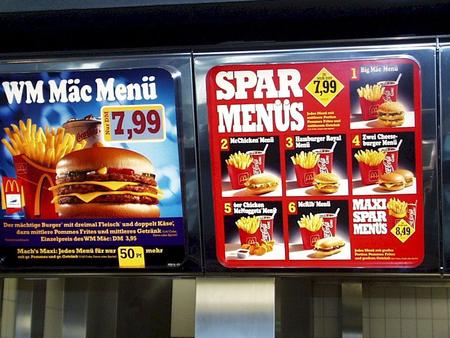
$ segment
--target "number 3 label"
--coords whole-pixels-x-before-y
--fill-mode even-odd
[[[103,131],[103,137],[106,142],[111,142],[150,141],[155,142],[164,141],[166,137],[165,124],[165,115],[164,106],[159,104],[153,105],[140,105],[118,106],[108,106],[102,107],[101,112]]]

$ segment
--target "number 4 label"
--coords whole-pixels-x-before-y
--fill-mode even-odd
[[[160,142],[164,141],[166,138],[165,113],[164,106],[159,104],[151,105],[139,105],[117,106],[104,106],[101,110],[103,137],[106,142],[137,142],[141,141]]]
[[[361,135],[359,134],[354,134],[352,137],[351,144],[352,142],[352,147],[355,148],[360,148],[362,146],[361,141]]]

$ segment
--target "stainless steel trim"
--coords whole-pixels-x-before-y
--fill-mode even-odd
[[[86,291],[88,284],[88,279],[70,278],[65,279],[63,309],[63,332],[62,336],[66,338],[73,338],[86,337],[87,306],[87,300],[88,296]]]
[[[5,278],[3,288],[2,311],[0,330],[0,337],[14,337],[16,318],[17,297],[18,291],[18,279],[14,278]]]
[[[117,325],[116,334],[116,338],[141,337],[170,337],[171,304],[172,302],[172,281],[168,279],[132,278],[118,279],[117,302],[117,316],[116,321]],[[87,337],[88,338],[95,338],[95,336]]]
[[[171,323],[170,337],[195,337],[195,310],[196,288],[196,279],[173,279],[172,284],[172,300]]]
[[[45,320],[45,312],[46,302],[45,304],[46,296],[46,280],[31,280],[32,286],[31,323],[31,328],[30,337],[43,337]]]
[[[325,47],[313,47],[303,46],[299,43],[300,48],[289,48],[269,49],[259,50],[255,48],[254,50],[240,50],[212,51],[198,52],[194,50],[193,54],[194,57],[217,56],[234,56],[247,55],[252,56],[264,54],[272,54],[301,53],[307,54],[307,53],[330,52],[336,53],[343,52],[374,52],[397,51],[400,49],[412,49],[416,50],[425,49],[432,47],[436,47],[435,37],[429,37],[430,42],[422,43],[407,43],[408,39],[402,39],[395,44],[377,45],[370,45],[352,46],[356,41],[342,41],[350,46],[340,46],[337,49],[335,46]],[[239,62],[238,61],[226,62],[229,63]],[[336,43],[340,41],[330,41]],[[364,41],[369,43],[371,41]]]
[[[313,293],[312,280],[307,278],[277,278],[275,282],[276,304],[276,317],[275,321],[276,333],[276,338],[298,338],[301,331],[302,337],[314,337],[314,324]]]
[[[267,338],[275,338],[275,280],[272,278],[265,278],[261,279],[255,278],[250,279],[228,278],[221,279],[197,279],[196,302],[195,338],[209,338],[213,337],[228,338],[252,337]]]
[[[363,338],[363,319],[362,313],[363,309],[362,304],[362,283],[342,283],[341,288],[341,302],[342,324],[342,338]]]
[[[43,333],[43,337],[48,338],[57,338],[62,337],[63,329],[63,309],[64,287],[64,279],[50,279],[46,281],[45,309],[44,329]]]
[[[33,281],[23,279],[19,279],[17,286],[18,291],[17,298],[15,317],[15,331],[13,337],[18,338],[31,338],[32,322],[32,311],[33,289]]]
[[[90,278],[87,291],[88,295],[87,305],[86,338],[105,338],[116,337],[118,304],[118,279],[110,279]]]

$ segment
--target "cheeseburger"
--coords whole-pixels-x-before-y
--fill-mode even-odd
[[[56,185],[52,187],[56,212],[63,218],[96,218],[105,217],[112,218],[159,217],[160,213],[158,205],[160,195],[155,178],[152,163],[147,158],[136,152],[120,148],[94,147],[73,152],[62,158],[56,166]]]
[[[257,174],[250,177],[245,184],[246,188],[253,194],[259,195],[275,191],[279,185],[280,179],[276,176],[271,174],[265,173],[260,173],[262,174]]]
[[[339,178],[336,174],[330,173],[320,173],[314,177],[314,188],[319,191],[325,193],[336,193],[339,187]]]
[[[393,102],[389,101],[382,104],[378,107],[378,119],[384,126],[389,127],[401,126],[404,122],[405,110],[404,106],[398,102]]]
[[[389,191],[397,191],[405,188],[406,184],[405,178],[400,174],[398,173],[393,172],[391,173],[387,173],[381,176],[379,180],[379,186],[383,189]]]
[[[414,178],[414,174],[410,171],[406,169],[397,169],[393,172],[403,176],[406,182],[406,187],[412,186],[413,184]]]

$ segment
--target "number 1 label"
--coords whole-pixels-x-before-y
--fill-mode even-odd
[[[165,115],[164,106],[159,104],[152,105],[140,105],[118,106],[108,106],[102,107],[101,111],[103,131],[103,137],[106,142],[111,142],[150,141],[155,142],[164,141],[166,137],[165,124]]]

